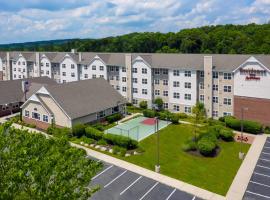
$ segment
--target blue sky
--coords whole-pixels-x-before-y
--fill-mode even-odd
[[[132,32],[157,31],[161,32],[178,31],[185,28],[197,27],[207,25],[226,24],[230,23],[234,24],[265,23],[270,20],[270,0],[63,0],[0,0],[0,43],[7,43],[57,39],[74,38],[99,38],[109,36],[120,35]]]

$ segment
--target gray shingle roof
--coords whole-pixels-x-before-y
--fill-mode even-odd
[[[10,81],[0,81],[0,105],[6,104],[14,102],[23,102],[24,100],[23,96],[24,96],[22,89],[22,80],[12,80]],[[27,98],[28,97],[30,96],[44,85],[52,85],[57,83],[53,80],[47,77],[36,77],[38,78],[22,79],[24,80],[28,80],[30,83],[30,90],[27,94]]]
[[[58,85],[51,85],[45,87],[48,91],[53,97],[60,105],[72,120],[81,117],[107,109],[116,106],[118,101],[121,104],[126,103],[126,100],[114,89],[112,87],[107,81],[102,78],[92,79]]]

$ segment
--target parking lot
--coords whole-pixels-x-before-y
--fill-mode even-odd
[[[146,177],[107,163],[104,163],[103,170],[94,177],[93,177],[91,182],[90,187],[100,186],[100,190],[93,195],[90,199],[97,200],[152,200],[199,200],[196,196],[181,191],[161,183]]]
[[[246,200],[263,200],[270,199],[270,138],[267,138],[262,151],[251,178],[246,191],[243,199]]]

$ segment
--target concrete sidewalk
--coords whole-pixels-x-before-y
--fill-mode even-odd
[[[229,200],[242,200],[243,197],[248,185],[250,179],[252,175],[259,157],[263,148],[264,145],[267,138],[267,136],[265,135],[257,135],[244,160],[241,166],[230,187],[228,193],[227,191],[226,199]]]

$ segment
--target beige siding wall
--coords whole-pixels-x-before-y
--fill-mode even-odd
[[[40,120],[38,121],[43,121],[43,115],[47,115],[48,116],[48,120],[49,124],[51,122],[50,113],[45,109],[41,103],[32,101],[28,101],[30,102],[26,104],[22,110],[22,114],[25,118],[25,112],[26,110],[29,111],[29,118],[32,118],[32,112],[35,112],[40,114]]]
[[[60,126],[67,127],[71,127],[71,120],[69,118],[63,111],[55,102],[51,97],[47,95],[43,95],[39,94],[39,96],[49,108],[53,113],[54,115],[55,124]]]
[[[204,95],[205,95],[204,99],[207,116],[210,117],[212,116],[212,56],[205,56],[204,59]]]
[[[97,116],[95,112],[94,114],[92,114],[79,118],[72,120],[72,125],[74,125],[80,123],[85,124],[90,122],[95,121],[97,120]]]
[[[126,70],[127,78],[127,101],[132,102],[133,95],[132,94],[132,60],[131,56],[132,58],[131,54],[126,54],[125,57]]]

